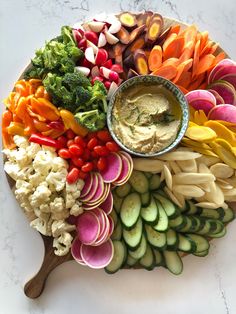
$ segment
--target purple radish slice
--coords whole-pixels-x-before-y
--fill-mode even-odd
[[[210,85],[209,88],[210,89],[214,90],[219,93],[219,94],[224,100],[225,104],[227,104],[236,105],[236,93],[234,87],[229,83],[225,81],[221,80],[216,82],[215,82]]]
[[[92,201],[87,202],[86,204],[90,206],[91,204],[92,206],[96,204],[99,205],[105,200],[110,190],[110,184],[104,183],[104,190],[103,194],[100,198],[100,199],[94,202]]]
[[[90,172],[89,175],[86,177],[83,189],[82,189],[80,197],[82,198],[87,195],[90,191],[92,186],[93,180],[93,176]]]
[[[209,112],[208,117],[209,120],[220,120],[232,123],[236,123],[236,107],[229,104],[225,104],[223,105],[219,105],[215,107]]]
[[[78,217],[76,228],[78,233],[78,237],[82,243],[89,245],[90,245],[95,242],[98,237],[100,233],[100,225],[99,221],[97,217],[93,212],[88,211],[83,213]]]
[[[109,239],[108,241],[104,243],[99,246],[89,246],[82,244],[81,247],[80,251],[83,261],[90,267],[96,269],[100,269],[105,267],[109,264],[113,257],[114,251],[113,244],[111,240]]]
[[[195,91],[191,91],[185,95],[189,105],[196,110],[202,110],[205,112],[206,116],[210,110],[215,106],[216,106],[216,100],[214,95],[208,91],[206,90],[193,90]]]
[[[95,194],[97,190],[98,184],[98,178],[94,173],[92,174],[93,178],[92,186],[89,192],[86,196],[80,198],[80,201],[83,202],[87,202],[91,199],[92,199]]]
[[[229,69],[229,67],[231,67],[235,65],[235,62],[230,59],[225,59],[221,61],[211,70],[211,71],[208,77],[208,84],[212,83],[215,79],[215,77],[218,71],[220,71],[222,69]]]
[[[131,156],[127,152],[121,151],[119,152],[120,156],[124,156],[125,157],[129,160],[130,164],[130,176],[132,174],[133,168],[133,160]]]
[[[236,73],[234,74],[228,74],[222,77],[221,80],[223,80],[229,83],[234,86],[235,90],[236,88]]]
[[[109,237],[111,236],[114,230],[114,222],[112,218],[110,217],[112,216],[108,216],[109,222],[110,222]]]
[[[76,262],[77,262],[82,265],[86,265],[83,260],[80,253],[80,249],[82,244],[78,237],[78,235],[73,241],[71,248],[71,252],[72,256]]]
[[[117,185],[121,185],[128,181],[129,178],[131,174],[131,167],[129,159],[126,156],[122,155],[121,154],[122,164],[122,170],[120,176],[118,178],[113,184],[117,186]]]
[[[99,208],[94,208],[92,212],[96,215],[99,221],[100,225],[100,232],[97,239],[98,239],[101,233],[103,233],[104,229],[105,229],[106,219],[104,215],[103,214],[102,210]]]
[[[110,214],[113,208],[113,197],[111,191],[109,191],[107,198],[103,201],[104,202],[100,204],[100,207],[107,215]]]
[[[218,81],[216,80],[221,80],[223,76],[231,74],[236,74],[236,64],[234,61],[234,64],[226,66],[227,67],[223,67],[218,70],[214,76],[214,81],[212,82]]]
[[[102,177],[104,181],[104,182],[109,183],[116,181],[120,174],[122,169],[122,162],[121,158],[118,154],[114,153],[111,153],[106,157],[107,161],[107,166],[106,170],[102,171],[101,172]]]
[[[219,93],[214,90],[210,89],[208,91],[212,93],[215,97],[216,101],[216,105],[224,104],[224,100],[219,94]]]
[[[91,203],[95,203],[100,200],[104,193],[104,182],[102,177],[99,172],[98,174],[97,172],[93,174],[96,176],[97,176],[98,183],[96,192],[95,193],[91,199],[89,199],[90,204]]]
[[[102,231],[93,245],[97,246],[108,240],[109,236],[110,226],[110,222],[108,217],[103,211],[103,213],[105,220],[103,231],[103,233]]]

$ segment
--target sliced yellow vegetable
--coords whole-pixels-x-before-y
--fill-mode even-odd
[[[194,122],[193,121],[189,121],[188,127],[197,126],[199,125]]]
[[[216,143],[215,141],[211,143],[211,145],[214,151],[219,157],[219,158],[223,161],[228,165],[234,169],[236,169],[236,159],[234,154],[229,150],[224,147],[218,143]]]
[[[203,149],[210,149],[210,146],[208,144],[195,141],[192,140],[186,137],[185,137],[182,139],[182,143],[189,147],[193,148],[196,147]]]
[[[210,120],[205,123],[205,126],[209,127],[216,132],[217,136],[220,138],[227,140],[232,146],[236,146],[236,138],[235,134],[224,125],[220,123],[217,121]]]
[[[185,135],[191,139],[194,140],[202,142],[209,142],[213,140],[217,137],[217,134],[211,128],[203,126],[193,126],[188,128]]]
[[[204,123],[208,121],[208,119],[206,115],[203,110],[197,110],[199,111],[195,111],[194,116],[194,123],[195,123],[199,125],[204,125]]]

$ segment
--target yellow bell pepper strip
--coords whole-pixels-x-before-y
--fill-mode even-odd
[[[33,119],[34,126],[37,131],[41,133],[43,132],[50,131],[50,127],[48,126],[46,122],[43,122],[36,119]]]
[[[25,135],[24,130],[24,124],[17,122],[11,122],[9,126],[8,125],[7,130],[8,134],[14,135],[18,135],[23,136]]]
[[[17,103],[20,97],[20,94],[19,94],[15,92],[11,92],[7,98],[3,101],[5,105],[11,112],[15,112],[16,106],[17,108]]]
[[[33,97],[32,99],[31,97],[31,106],[32,110],[40,115],[46,119],[50,121],[55,121],[59,119],[60,118],[60,114],[56,106],[55,106],[48,100],[44,98],[37,98]]]
[[[8,135],[7,128],[10,124],[11,123],[13,118],[12,113],[8,110],[7,110],[3,112],[2,117],[2,135],[3,147],[5,148],[12,149],[16,147],[15,142],[14,144],[13,136],[9,134]]]
[[[41,134],[40,134],[35,133],[30,136],[29,141],[32,142],[36,143],[40,145],[50,146],[51,147],[58,148],[59,146],[58,147],[58,142],[54,139],[50,138],[52,137],[45,136]]]
[[[70,129],[76,134],[84,137],[85,136],[88,134],[88,130],[84,127],[77,123],[77,122],[74,117],[74,116],[70,111],[62,109],[61,111],[60,109],[60,115],[66,128],[66,129]]]
[[[31,117],[37,119],[38,121],[45,122],[46,120],[45,118],[38,114],[32,111],[31,106],[28,106],[27,109],[28,112]]]
[[[44,98],[50,100],[50,96],[49,95],[44,87],[45,86],[40,85],[42,86],[39,86],[35,92],[34,96],[37,98]]]

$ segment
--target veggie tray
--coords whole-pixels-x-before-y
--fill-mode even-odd
[[[63,262],[73,259],[80,264],[97,269],[104,268],[106,272],[112,274],[122,268],[143,268],[150,270],[162,266],[177,276],[183,271],[182,257],[189,253],[201,258],[208,254],[211,239],[222,237],[226,234],[226,224],[233,220],[235,215],[230,202],[236,201],[236,65],[219,46],[210,39],[207,31],[199,32],[194,24],[190,26],[161,16],[157,13],[148,11],[141,13],[123,12],[115,16],[103,14],[86,23],[62,27],[60,35],[45,44],[36,54],[15,85],[13,90],[5,100],[6,109],[2,116],[2,134],[5,162],[4,166],[9,182],[21,207],[29,219],[31,226],[41,233],[45,247],[44,262],[38,274],[25,285],[25,294],[34,299],[41,294],[46,279],[51,270]],[[123,122],[130,106],[141,107],[145,113],[155,104],[155,114],[146,114],[149,124],[140,114],[120,140],[127,140],[131,149],[135,137],[139,143],[145,138],[145,143],[140,146],[144,157],[137,157],[133,154],[121,149],[107,125],[106,116],[109,100],[113,98],[122,82],[135,76],[159,76],[172,82],[177,86],[179,93],[184,94],[189,108],[189,120],[188,127],[180,143],[172,150],[157,157],[144,156],[159,140],[162,144],[167,134],[158,135],[163,129],[171,130],[171,124],[175,119],[171,108],[158,111],[163,106],[168,106],[168,101],[154,92],[124,100],[126,106],[118,121]],[[129,117],[130,121],[136,113],[132,111]],[[179,129],[174,130],[176,138]],[[120,131],[125,126],[120,123]],[[155,127],[152,135],[149,131]]]

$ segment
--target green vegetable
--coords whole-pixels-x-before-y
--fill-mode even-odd
[[[78,122],[80,124],[84,126],[90,130],[91,131],[95,131],[101,129],[103,129],[105,126],[106,117],[105,113],[101,112],[97,109],[95,110],[94,110],[83,112],[79,112],[75,114],[75,118]]]
[[[49,72],[54,73],[61,74],[69,72],[73,72],[76,65],[77,61],[81,59],[84,53],[77,47],[75,42],[73,38],[71,28],[67,26],[63,26],[61,30],[61,35],[54,39],[46,43],[44,47],[36,51],[35,56],[31,61],[32,65],[29,69],[24,75],[26,79],[31,78],[44,78]]]

